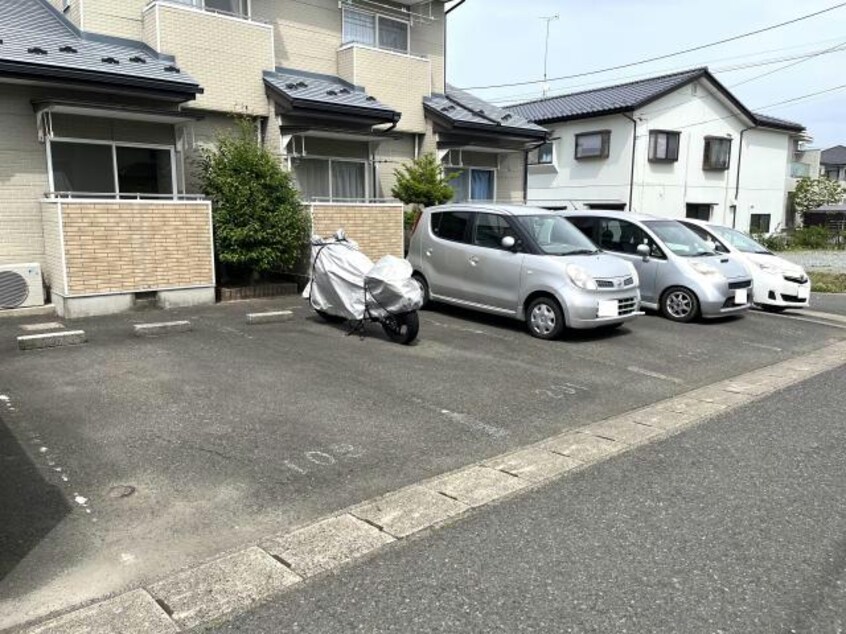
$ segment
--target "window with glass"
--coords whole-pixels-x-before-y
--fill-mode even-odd
[[[578,160],[608,158],[610,150],[610,139],[611,133],[609,129],[604,131],[588,132],[575,135],[575,158]]]
[[[711,229],[723,240],[740,251],[747,253],[770,254],[769,250],[749,236],[735,229],[715,225]]]
[[[174,0],[179,3],[210,11],[222,13],[246,18],[250,16],[250,0]]]
[[[770,226],[771,214],[750,214],[750,233],[755,234],[765,234],[770,232]]]
[[[516,216],[517,221],[523,229],[531,235],[537,244],[545,254],[557,256],[572,255],[588,255],[597,253],[597,247],[583,233],[567,220],[555,214]]]
[[[110,143],[97,143],[74,141],[53,140],[50,144],[50,156],[54,191],[73,194],[80,196],[134,198],[165,198],[174,195],[175,174],[172,148],[122,145]]]
[[[409,52],[409,26],[408,22],[393,19],[388,17],[354,9],[343,9],[343,43],[358,43],[404,53]]]
[[[679,156],[680,132],[657,130],[651,130],[649,137],[649,160],[653,162],[673,162],[677,161]]]
[[[473,238],[472,243],[481,247],[497,249],[503,249],[501,242],[504,237],[512,237],[516,239],[517,237],[507,218],[496,214],[482,213],[477,213],[473,233]]]
[[[530,163],[538,165],[552,165],[554,160],[553,143],[549,142],[543,144],[530,155]]]
[[[455,169],[446,169],[446,173],[454,193],[452,202],[483,201],[495,201],[495,170],[475,168]]]
[[[688,203],[686,206],[686,218],[706,221],[710,221],[711,218],[713,205],[709,204],[698,204]]]
[[[652,257],[663,257],[663,253],[652,238],[640,227],[628,221],[612,218],[599,218],[599,245],[602,250],[636,255],[638,245],[643,244],[649,246]]]
[[[442,239],[457,242],[466,242],[471,216],[470,212],[454,211],[449,212],[438,212],[431,214],[431,228],[434,235]]]
[[[295,181],[302,196],[306,200],[343,201],[359,202],[368,200],[368,193],[367,162],[324,158],[303,158],[293,159],[292,168]]]
[[[644,223],[674,254],[683,257],[715,256],[714,250],[695,233],[681,223],[670,220],[645,221]]]
[[[731,139],[720,137],[705,137],[704,148],[703,169],[708,170],[728,170],[730,165]]]

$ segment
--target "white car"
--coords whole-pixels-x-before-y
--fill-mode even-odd
[[[701,237],[714,243],[718,251],[734,254],[742,258],[753,276],[753,302],[765,310],[773,312],[781,312],[789,308],[799,309],[808,307],[811,289],[810,279],[802,267],[774,254],[746,234],[735,229],[692,219],[679,220],[694,231]]]

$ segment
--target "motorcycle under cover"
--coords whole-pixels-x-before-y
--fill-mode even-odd
[[[419,309],[423,303],[422,288],[411,278],[412,268],[407,261],[391,256],[384,256],[376,265],[365,255],[359,251],[356,243],[352,241],[322,240],[316,236],[312,241],[312,279],[302,295],[310,300],[313,309],[350,320],[363,320],[368,312],[371,317],[384,317],[387,312],[396,313]],[[365,311],[365,280],[367,284],[367,302]]]

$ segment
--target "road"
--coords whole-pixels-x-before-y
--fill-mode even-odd
[[[846,426],[846,369],[841,367],[656,444],[645,446],[401,544],[392,545],[375,557],[309,583],[209,631],[218,632],[505,632],[783,632],[837,634],[846,628]]]

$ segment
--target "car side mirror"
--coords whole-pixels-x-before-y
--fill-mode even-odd
[[[645,243],[637,244],[636,250],[637,254],[642,257],[644,261],[648,261],[650,257],[651,251],[649,246]]]
[[[513,250],[516,244],[516,239],[512,236],[504,236],[501,240],[501,245],[503,249],[508,250]]]

